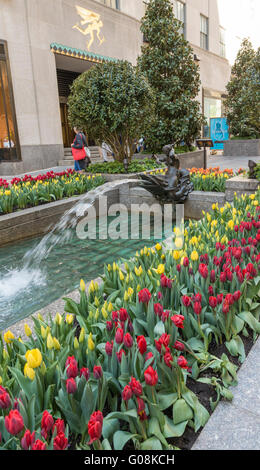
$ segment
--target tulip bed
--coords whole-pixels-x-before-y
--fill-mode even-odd
[[[237,383],[237,367],[246,358],[244,343],[250,338],[254,341],[260,333],[260,274],[260,256],[259,252],[260,232],[260,191],[254,195],[235,198],[233,207],[228,203],[221,209],[216,203],[200,222],[190,222],[184,233],[182,247],[180,230],[176,229],[174,235],[177,249],[168,249],[158,243],[154,249],[144,248],[132,259],[121,266],[115,264],[105,266],[102,284],[91,281],[87,292],[84,280],[80,281],[80,303],[65,298],[65,313],[56,315],[55,319],[44,320],[40,315],[34,317],[34,330],[25,324],[26,341],[16,338],[10,330],[1,337],[0,360],[0,449],[62,450],[69,449],[175,449],[179,438],[189,431],[195,434],[204,426],[220,399],[231,400],[232,394],[228,387]],[[193,390],[192,384],[201,384],[209,389],[209,410],[202,404]]]
[[[77,173],[73,170],[68,170],[58,173],[51,172],[35,177],[26,174],[22,179],[18,178],[14,178],[10,183],[0,178],[0,215],[27,208],[59,200],[64,198],[82,194],[101,185],[105,182],[104,178],[100,175],[93,175],[89,176]]]
[[[236,172],[231,169],[226,169],[221,172],[219,167],[213,168],[211,167],[206,170],[195,168],[189,169],[190,173],[190,177],[192,182],[194,186],[194,190],[197,191],[223,192],[225,192],[226,181],[231,178],[237,175],[245,174],[246,170],[240,169]],[[151,173],[154,174],[165,173],[166,170],[156,170]]]

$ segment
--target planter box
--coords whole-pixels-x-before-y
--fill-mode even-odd
[[[251,157],[260,156],[260,139],[250,139],[248,140],[229,140],[224,143],[224,156],[236,157],[240,156]]]
[[[234,197],[234,193],[236,193],[238,198],[244,194],[254,194],[257,190],[260,185],[260,181],[252,179],[248,179],[247,177],[240,176],[236,176],[226,181],[226,200],[229,202],[233,201]]]
[[[184,169],[195,168],[203,168],[204,164],[204,151],[202,150],[195,150],[197,151],[180,154],[176,154],[176,156],[180,161],[180,168]],[[152,154],[134,154],[133,159],[143,160],[143,159],[152,157]],[[160,157],[165,157],[164,153],[157,156]]]

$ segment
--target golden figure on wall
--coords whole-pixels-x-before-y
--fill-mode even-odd
[[[101,34],[101,28],[103,27],[103,23],[100,18],[100,15],[94,12],[81,7],[76,4],[76,8],[78,15],[80,15],[82,19],[80,22],[73,26],[74,29],[76,29],[86,36],[89,35],[91,39],[87,43],[87,48],[89,51],[91,46],[94,41],[94,34],[96,30],[97,37],[99,41],[100,46],[105,40],[104,35],[101,39],[100,32]],[[84,26],[86,26],[85,28],[84,30]]]

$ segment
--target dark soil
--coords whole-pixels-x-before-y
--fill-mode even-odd
[[[216,400],[216,394],[214,388],[207,384],[200,383],[191,378],[188,378],[187,385],[190,390],[196,394],[201,404],[206,408],[210,415],[212,414],[212,410],[210,406],[210,399]],[[192,428],[186,428],[185,434],[179,438],[175,438],[171,440],[171,444],[183,450],[190,450],[202,431],[202,427],[196,434]],[[216,344],[215,340],[213,340],[209,348],[210,354],[214,355],[219,358],[221,357],[223,353],[227,355],[229,360],[234,364],[240,368],[242,364],[240,363],[237,357],[231,356],[224,344],[220,345]],[[248,355],[254,343],[253,336],[252,332],[248,337],[242,336],[241,338],[244,344],[245,352],[246,356]],[[201,373],[200,377],[211,377],[215,374],[209,369],[202,374]]]

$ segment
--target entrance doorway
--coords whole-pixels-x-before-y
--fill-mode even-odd
[[[75,137],[75,134],[73,130],[70,126],[68,120],[68,108],[67,103],[63,102],[60,102],[61,126],[62,125],[63,144],[65,148],[69,148]]]

